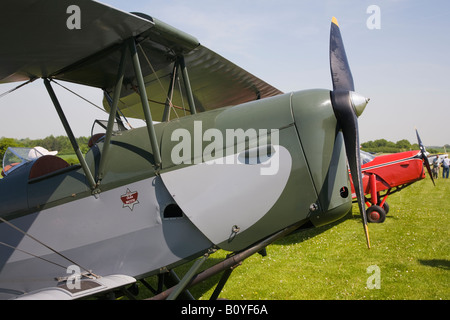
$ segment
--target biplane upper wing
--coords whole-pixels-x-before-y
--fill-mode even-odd
[[[192,85],[192,90],[197,109],[201,111],[240,103],[281,93],[280,91],[230,62],[214,52],[199,44],[197,39],[158,20],[142,14],[127,13],[97,2],[89,0],[77,1],[75,6],[71,0],[23,0],[19,1],[5,1],[0,6],[0,39],[2,46],[0,53],[0,83],[28,80],[38,78],[47,78],[58,79],[103,89],[107,92],[113,91],[124,46],[132,38],[137,44],[138,52],[152,111],[162,110],[167,97],[173,66],[178,57],[183,55]],[[125,64],[124,79],[119,107],[126,115],[140,118],[142,114],[139,100],[136,93],[136,80],[132,64],[129,58]],[[177,85],[172,103],[180,106],[186,101],[185,88]]]
[[[281,91],[253,75],[204,46],[200,45],[184,56],[189,75],[190,83],[195,102],[196,110],[201,112],[227,106],[235,105],[250,101],[281,94]],[[145,80],[150,107],[152,111],[153,119],[160,121],[170,85],[171,73],[173,72],[172,65],[168,65],[155,73],[148,73]],[[142,118],[142,109],[139,95],[128,87],[126,92],[123,92],[119,106],[125,115],[136,118]],[[185,109],[189,109],[187,102],[186,89],[182,81],[177,81],[174,87],[174,93],[170,98],[176,114],[180,116],[184,115]],[[105,99],[103,106],[108,107]]]
[[[147,20],[112,8],[96,2],[87,0],[77,1],[76,7],[72,6],[74,2],[66,0],[25,0],[21,1],[4,1],[0,6],[0,39],[2,46],[0,53],[0,82],[24,81],[31,78],[48,77],[64,78],[64,70],[76,70],[76,64],[114,46],[130,37],[135,37],[152,28],[154,24]],[[102,82],[85,72],[82,79],[67,79],[93,86],[101,86],[108,85],[107,75],[103,75]],[[115,69],[112,64],[109,69]]]

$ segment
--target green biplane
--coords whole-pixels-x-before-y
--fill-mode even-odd
[[[352,201],[347,162],[350,167],[366,234],[369,243],[362,190],[357,119],[369,101],[354,92],[354,86],[337,21],[332,19],[330,41],[330,59],[333,90],[319,89],[283,93],[200,44],[197,39],[148,15],[137,13],[127,13],[93,1],[81,0],[74,7],[69,0],[24,0],[2,3],[0,37],[3,45],[0,51],[0,83],[43,81],[80,163],[71,166],[55,154],[47,154],[31,159],[23,156],[0,181],[0,297],[6,299],[72,299],[101,294],[128,287],[149,276],[158,275],[159,281],[154,298],[176,299],[190,286],[220,271],[224,271],[217,293],[226,281],[232,266],[276,240],[298,229],[321,226],[340,219],[351,209]],[[95,121],[88,153],[82,155],[53,87],[60,80],[99,88],[105,94],[103,104],[109,115],[107,121]],[[164,290],[163,281],[173,274],[173,268],[195,259],[193,266],[178,283]],[[217,249],[230,251],[230,257],[213,267],[198,273],[203,262]],[[145,119],[145,127],[129,128],[124,120],[128,117]],[[81,13],[81,26],[72,28],[68,23],[69,12]]]

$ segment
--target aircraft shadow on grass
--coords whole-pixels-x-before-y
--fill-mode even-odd
[[[450,261],[446,259],[418,259],[418,262],[421,264],[426,266],[438,268],[446,270],[450,270]]]

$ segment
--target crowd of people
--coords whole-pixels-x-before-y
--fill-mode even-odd
[[[443,171],[442,172],[442,178],[446,178],[447,179],[449,178],[449,174],[450,160],[448,157],[448,155],[444,155],[444,156],[441,162],[439,156],[435,156],[437,157],[433,160],[432,166],[433,164],[432,170],[434,179],[437,179],[439,176],[440,167],[442,166]]]

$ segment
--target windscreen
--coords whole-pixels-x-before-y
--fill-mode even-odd
[[[4,174],[6,175],[10,173],[25,163],[31,160],[30,153],[33,149],[29,148],[9,147],[4,155],[2,165]]]

